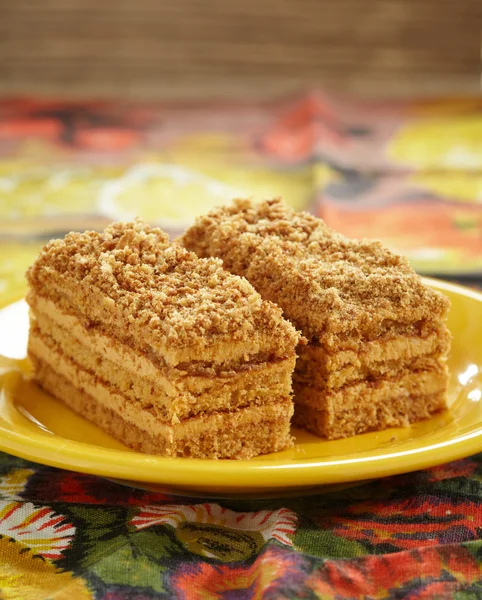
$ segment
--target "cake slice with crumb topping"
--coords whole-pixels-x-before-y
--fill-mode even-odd
[[[281,308],[262,299],[247,280],[224,271],[220,259],[200,259],[193,253],[171,242],[163,232],[138,222],[113,224],[103,232],[72,233],[45,246],[28,273],[29,290],[27,298],[31,311],[31,325],[28,350],[33,366],[33,378],[47,391],[110,434],[138,451],[169,456],[243,459],[291,447],[290,420],[293,412],[291,381],[296,358],[295,348],[301,337],[293,326],[282,318]]]
[[[329,229],[322,220],[306,213],[297,213],[277,199],[256,204],[248,200],[240,200],[198,219],[179,241],[202,257],[220,257],[229,272],[246,277],[263,298],[278,303],[285,315],[308,340],[308,345],[299,345],[294,380],[295,402],[294,423],[322,436],[340,438],[367,431],[402,425],[425,418],[445,407],[448,376],[446,361],[450,345],[450,336],[446,324],[449,302],[444,295],[426,286],[404,258],[389,251],[378,242],[349,240]]]

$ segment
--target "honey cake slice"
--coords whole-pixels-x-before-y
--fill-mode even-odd
[[[350,240],[333,231],[320,219],[306,213],[297,213],[277,198],[257,204],[249,200],[237,200],[202,217],[180,238],[179,242],[202,257],[219,257],[229,272],[246,277],[264,299],[277,303],[285,315],[307,339],[309,344],[298,348],[299,357],[294,374],[295,404],[294,423],[319,435],[333,439],[417,421],[445,408],[448,377],[446,362],[451,340],[446,324],[449,302],[445,296],[425,285],[404,258],[389,251],[378,242]]]
[[[27,274],[31,325],[27,352],[33,364],[33,378],[46,390],[77,412],[132,448],[147,453],[205,458],[246,458],[291,447],[290,420],[293,412],[292,377],[300,335],[282,316],[281,309],[262,298],[246,280],[225,271],[219,259],[200,259],[193,253],[170,242],[166,234],[139,221],[132,223],[116,223],[102,232],[72,233],[45,246]]]

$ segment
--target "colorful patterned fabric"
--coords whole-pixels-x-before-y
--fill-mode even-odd
[[[176,234],[196,215],[237,195],[269,196],[282,194],[293,206],[314,211],[346,235],[376,237],[408,255],[418,269],[431,273],[479,275],[482,271],[482,103],[481,98],[419,102],[363,103],[318,93],[286,101],[229,105],[135,105],[18,99],[0,100],[0,305],[21,297],[25,288],[24,272],[46,239],[73,229],[99,228],[114,219],[141,215]],[[420,472],[389,478],[321,495],[260,501],[181,498],[133,489],[103,479],[42,466],[0,453],[0,600],[138,600],[429,599],[482,599],[482,455]]]
[[[390,478],[331,494],[265,501],[232,500],[215,502],[172,497],[128,488],[94,477],[41,466],[2,454],[0,458],[0,597],[7,599],[126,600],[169,599],[195,600],[453,598],[464,600],[482,598],[482,455],[417,473]]]
[[[318,92],[277,102],[141,104],[114,102],[61,102],[53,100],[0,99],[0,275],[15,276],[15,270],[1,262],[3,254],[24,254],[25,242],[34,243],[73,229],[100,228],[114,220],[141,216],[176,235],[196,216],[237,196],[270,197],[281,195],[297,209],[307,209],[323,217],[333,227],[349,237],[375,237],[407,255],[421,272],[444,274],[482,274],[482,98],[394,102],[362,102]]]

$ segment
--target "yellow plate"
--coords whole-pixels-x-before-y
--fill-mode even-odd
[[[0,450],[44,464],[131,482],[142,487],[157,486],[180,493],[206,495],[268,495],[308,491],[318,486],[337,485],[422,469],[482,451],[482,294],[455,285],[428,279],[430,285],[446,294],[453,301],[448,323],[454,337],[450,361],[451,375],[448,411],[407,428],[397,428],[336,441],[327,441],[295,429],[296,447],[291,450],[246,461],[216,461],[181,458],[173,459],[141,454],[128,449],[28,382],[28,362],[24,359],[28,328],[27,309],[23,300],[0,310],[0,354],[6,356],[0,362]]]

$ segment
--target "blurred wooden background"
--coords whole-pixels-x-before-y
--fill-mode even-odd
[[[67,95],[110,95],[128,97],[183,97],[272,95],[314,85],[367,95],[393,95],[480,92],[482,0],[51,0],[0,0],[0,93],[51,93]]]

